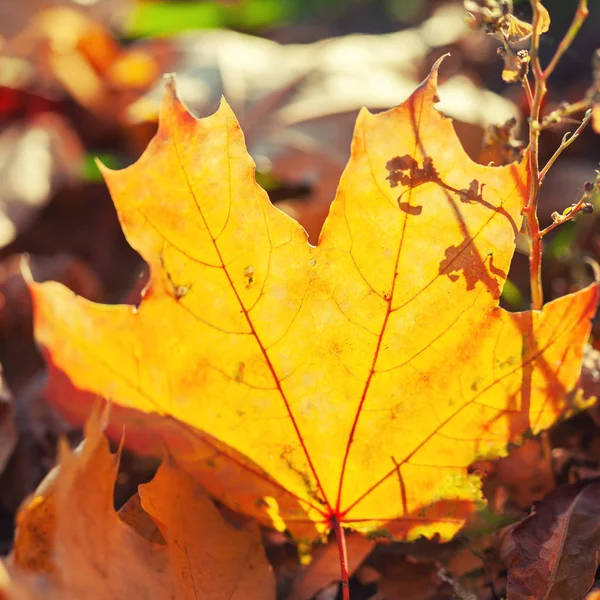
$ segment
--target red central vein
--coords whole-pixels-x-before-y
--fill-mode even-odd
[[[186,184],[200,216],[215,248],[221,267],[236,298],[242,312],[262,354],[285,406],[287,412],[299,441],[318,488],[327,507],[327,512],[317,508],[318,512],[325,517],[332,512],[331,506],[328,500],[305,443],[286,396],[283,390],[275,369],[265,347],[259,337],[253,322],[235,286],[227,269],[216,239],[212,234],[206,219],[192,187],[182,162],[173,130],[173,146]],[[229,133],[226,129],[229,188],[229,203],[232,199],[231,172],[231,163],[229,147]]]
[[[340,475],[336,505],[336,515],[341,516],[349,511],[341,509],[341,500],[343,484],[351,446],[353,442],[359,418],[369,390],[371,382],[375,374],[376,365],[382,345],[383,339],[392,310],[392,304],[396,284],[398,277],[398,267],[409,215],[404,215],[404,219],[393,271],[393,276],[386,311],[377,342],[370,370],[364,387],[350,432],[346,447]],[[364,123],[362,130],[363,138],[363,143],[365,150],[365,154],[368,159],[368,153]],[[423,106],[422,102],[419,113],[418,124],[420,122]],[[413,154],[415,156],[418,142],[416,138]],[[412,188],[409,188],[409,203],[412,196]],[[371,170],[376,186],[377,184],[375,177],[371,168]]]

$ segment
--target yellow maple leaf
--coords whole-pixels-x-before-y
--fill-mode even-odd
[[[529,190],[527,165],[481,166],[468,159],[449,121],[435,110],[437,65],[428,79],[403,105],[375,116],[363,109],[357,121],[351,156],[316,248],[308,244],[302,227],[271,205],[257,182],[236,118],[224,101],[214,115],[197,121],[177,99],[173,81],[168,82],[157,135],[137,163],[119,172],[102,169],[128,240],[150,265],[151,278],[139,308],[88,303],[57,283],[33,284],[36,335],[51,369],[50,398],[73,420],[83,421],[96,395],[113,400],[112,427],[127,426],[127,442],[140,451],[160,451],[165,446],[210,492],[231,507],[309,539],[340,524],[363,531],[409,538],[438,533],[446,540],[456,532],[480,500],[479,480],[467,474],[467,466],[476,458],[501,453],[508,442],[546,427],[571,409],[568,393],[578,378],[583,347],[597,302],[596,285],[547,304],[543,311],[512,314],[497,307]]]

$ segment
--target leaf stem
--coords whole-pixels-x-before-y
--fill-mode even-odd
[[[332,516],[331,521],[332,527],[334,531],[339,552],[341,572],[342,600],[350,600],[348,562],[347,549],[344,531],[341,525],[339,518]]]
[[[587,5],[587,0],[580,0],[579,4],[570,27],[561,41],[553,57],[544,72],[544,76],[546,79],[551,75],[561,58],[571,45],[588,15],[590,14]]]
[[[539,174],[539,182],[541,183],[548,171],[565,149],[575,141],[589,122],[592,116],[592,110],[588,109],[582,121],[574,133],[567,133],[563,138],[561,145],[560,145]]]

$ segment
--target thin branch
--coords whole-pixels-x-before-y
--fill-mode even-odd
[[[565,118],[577,113],[586,111],[592,107],[592,101],[591,94],[588,92],[587,96],[580,100],[571,104],[567,104],[560,106],[546,116],[540,126],[542,130],[554,124],[562,122]]]
[[[589,200],[589,194],[584,194],[579,200],[573,207],[571,211],[566,215],[562,216],[550,225],[539,232],[540,237],[542,237],[560,225],[569,221],[573,219],[578,215],[586,201]]]
[[[590,14],[587,5],[587,0],[579,0],[579,4],[570,27],[561,41],[552,59],[544,71],[544,77],[547,79],[553,72],[561,58],[571,45],[588,15]]]
[[[539,177],[540,184],[549,170],[564,150],[576,140],[592,118],[592,110],[588,109],[583,120],[573,134],[566,133],[560,145],[544,167],[540,172]]]
[[[532,309],[541,310],[543,306],[543,295],[541,277],[542,246],[537,212],[540,183],[539,178],[539,146],[541,105],[547,91],[545,76],[540,64],[539,53],[542,19],[542,15],[539,9],[538,0],[530,0],[533,12],[533,25],[532,40],[530,52],[530,62],[535,83],[533,101],[531,107],[529,123],[529,158],[530,192],[527,204],[523,210],[526,216],[531,243],[530,262],[530,282],[532,301]]]

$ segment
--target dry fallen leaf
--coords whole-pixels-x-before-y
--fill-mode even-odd
[[[338,545],[332,540],[326,544],[316,547],[310,563],[301,567],[297,573],[287,600],[310,600],[321,590],[333,582],[338,581],[340,576],[339,553]],[[348,557],[348,570],[350,577],[354,573],[375,546],[375,541],[359,534],[350,534],[345,537]]]
[[[403,558],[397,556],[385,562],[381,579],[378,584],[378,593],[383,597],[389,600],[427,600],[431,598],[440,598],[445,600],[446,595],[441,594],[439,588],[442,583],[436,575],[436,569],[434,564],[426,563],[410,562]]]
[[[46,479],[32,498],[24,504],[20,512],[14,550],[10,566],[17,587],[26,583],[22,571],[48,575],[43,593],[32,584],[26,586],[32,598],[46,598],[46,593],[54,593],[61,598],[113,599],[118,598],[197,598],[198,589],[210,600],[273,600],[275,587],[271,569],[265,557],[257,528],[250,526],[238,529],[225,522],[211,501],[197,484],[170,460],[163,463],[154,479],[140,488],[142,506],[161,531],[164,543],[154,543],[142,536],[147,525],[142,518],[128,522],[142,525],[141,535],[114,512],[113,492],[120,456],[111,454],[96,417],[86,427],[86,439],[76,452],[63,449],[60,465]]]
[[[578,600],[583,598],[594,582],[600,548],[600,478],[590,481],[564,486],[552,492],[541,502],[535,506],[533,513],[514,528],[512,533],[516,554],[511,563],[508,574],[508,600],[528,600],[532,598],[550,600]]]
[[[85,441],[75,454],[63,447],[60,465],[49,474],[32,497],[24,504],[19,513],[13,553],[13,564],[29,571],[51,573],[54,583],[65,597],[81,598],[92,589],[96,589],[96,598],[136,597],[145,586],[155,590],[155,597],[167,597],[169,587],[164,554],[149,544],[119,519],[113,508],[113,492],[119,457],[110,453],[107,442],[100,430],[99,421],[96,417],[87,425]],[[127,569],[123,570],[122,564],[127,564]]]
[[[498,460],[492,465],[474,465],[478,471],[487,472],[484,487],[486,497],[505,501],[501,503],[492,501],[491,505],[493,512],[506,514],[516,514],[520,519],[523,515],[521,511],[528,509],[534,501],[540,500],[556,486],[551,454],[551,449],[544,435],[537,438],[528,439],[520,446],[511,450],[507,457]]]
[[[275,584],[270,565],[266,560],[257,524],[249,524],[238,530],[224,521],[216,507],[199,485],[171,461],[165,461],[152,482],[140,486],[140,495],[143,508],[156,522],[164,538],[171,578],[175,584],[173,594],[175,598],[196,598],[201,597],[213,600],[275,600]]]
[[[476,165],[465,154],[449,121],[435,110],[437,65],[429,79],[400,107],[375,116],[363,110],[356,125],[351,157],[317,246],[309,246],[302,227],[270,204],[264,191],[257,186],[240,129],[226,102],[209,118],[196,120],[177,99],[172,81],[167,85],[159,131],[139,161],[123,171],[103,170],[128,240],[150,265],[151,278],[140,307],[96,305],[78,297],[57,283],[32,284],[36,333],[50,368],[49,396],[71,419],[82,422],[97,395],[113,400],[112,429],[117,436],[127,424],[127,443],[143,452],[170,450],[180,464],[226,505],[306,539],[341,525],[367,532],[411,538],[439,533],[444,540],[452,536],[481,501],[478,479],[465,470],[474,459],[497,454],[527,431],[538,432],[572,409],[570,391],[579,377],[582,351],[598,299],[595,285],[547,304],[542,311],[510,313],[498,308],[528,192],[527,163],[496,167]]]

